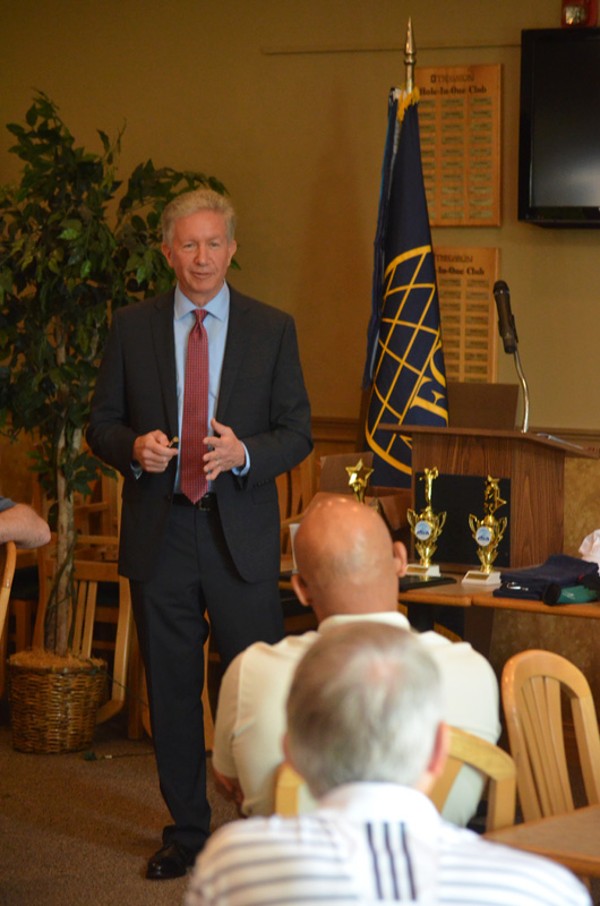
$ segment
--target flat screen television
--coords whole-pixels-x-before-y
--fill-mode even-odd
[[[600,28],[557,28],[522,30],[519,157],[518,220],[549,227],[600,227]]]

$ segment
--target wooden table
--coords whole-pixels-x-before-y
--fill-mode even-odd
[[[561,815],[516,825],[486,834],[487,839],[544,856],[560,863],[582,877],[600,877],[600,805],[592,805]]]
[[[423,604],[464,607],[468,607],[472,604],[473,585],[464,584],[459,580],[463,577],[456,576],[453,584],[434,585],[430,588],[424,587],[415,588],[408,591],[399,592],[399,601],[404,604]]]
[[[538,600],[518,599],[493,596],[491,592],[479,589],[472,594],[470,604],[475,607],[514,610],[521,612],[541,613],[552,616],[566,616],[574,618],[600,619],[600,601],[577,604],[547,605]]]
[[[548,605],[539,600],[535,600],[507,597],[498,597],[493,595],[493,588],[488,588],[472,583],[463,583],[460,576],[456,576],[454,584],[435,585],[430,588],[422,587],[399,593],[399,601],[404,604],[408,603],[465,607],[479,607],[489,609],[503,609],[546,614],[552,616],[564,616],[596,619],[600,619],[600,601],[577,604]]]
[[[398,599],[401,604],[437,605],[465,608],[464,636],[475,648],[488,658],[490,653],[493,617],[494,610],[510,610],[523,613],[532,613],[573,618],[600,619],[600,602],[592,602],[581,604],[547,605],[540,601],[513,598],[497,597],[493,595],[493,588],[488,588],[472,583],[462,583],[462,573],[453,584],[440,585],[429,588],[418,588],[400,593]]]

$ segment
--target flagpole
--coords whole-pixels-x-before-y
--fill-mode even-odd
[[[406,35],[404,60],[405,64],[405,91],[409,94],[413,91],[414,83],[414,68],[416,61],[416,54],[412,28],[412,21],[409,16]]]

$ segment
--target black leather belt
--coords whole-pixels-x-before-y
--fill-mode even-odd
[[[198,502],[193,503],[189,498],[182,494],[174,494],[172,498],[173,505],[191,507],[201,511],[206,511],[208,512],[217,510],[217,498],[215,492],[207,492]]]

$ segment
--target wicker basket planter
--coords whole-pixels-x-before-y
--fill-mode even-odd
[[[45,665],[20,662],[23,652],[9,658],[9,695],[13,747],[18,751],[42,754],[74,752],[89,747],[92,742],[98,708],[104,696],[107,682],[107,671],[105,662],[98,659],[82,660],[70,657],[58,665],[56,656],[48,655],[52,662]]]

